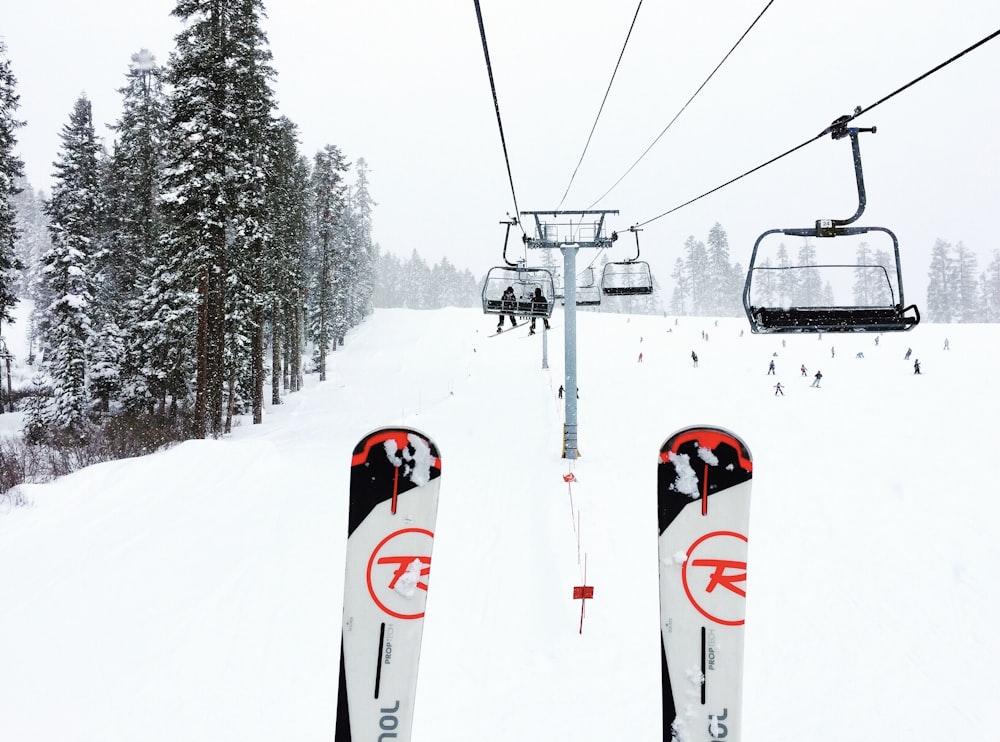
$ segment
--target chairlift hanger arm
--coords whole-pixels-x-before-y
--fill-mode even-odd
[[[630,260],[635,261],[639,259],[640,255],[639,237],[638,233],[642,231],[640,227],[636,226],[630,226],[629,229],[635,236],[636,242],[636,253],[635,257]]]
[[[518,264],[510,262],[506,255],[507,251],[507,247],[509,239],[509,235],[511,227],[517,225],[518,221],[517,217],[509,217],[508,213],[508,219],[500,222],[500,224],[506,224],[506,230],[502,255],[505,263],[509,266],[515,267]]]
[[[876,133],[878,127],[848,127],[848,123],[861,113],[861,108],[857,107],[853,115],[844,115],[837,118],[821,135],[830,134],[832,139],[850,138],[851,142],[858,197],[858,206],[856,211],[852,216],[845,219],[820,219],[816,221],[816,228],[817,236],[835,236],[842,233],[841,228],[858,220],[864,212],[866,205],[866,196],[858,135],[862,133]]]

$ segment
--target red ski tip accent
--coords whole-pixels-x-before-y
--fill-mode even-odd
[[[660,458],[662,463],[668,463],[670,453],[678,453],[681,445],[693,441],[697,442],[699,446],[713,450],[724,442],[736,450],[741,468],[749,472],[753,471],[753,461],[745,456],[745,449],[738,439],[727,433],[719,430],[705,429],[696,429],[683,432],[672,441],[672,447],[667,451],[661,451]]]
[[[353,455],[351,465],[356,466],[366,463],[374,446],[391,440],[396,443],[397,448],[402,449],[409,445],[409,435],[420,435],[412,431],[404,430],[386,430],[367,439],[363,449]],[[430,466],[441,471],[441,461],[439,457],[432,457]],[[430,442],[424,439],[426,443],[430,446]]]

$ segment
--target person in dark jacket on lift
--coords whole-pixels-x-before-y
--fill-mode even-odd
[[[516,327],[517,323],[513,313],[516,307],[516,297],[512,286],[508,286],[501,296],[501,311],[508,313],[510,321],[512,327]],[[504,314],[501,313],[497,328],[497,333],[501,332],[504,324]]]
[[[541,287],[536,287],[531,301],[532,307],[532,315],[530,326],[529,335],[535,334],[535,330],[536,320],[538,316],[542,316],[545,330],[550,329],[549,321],[547,317],[548,309],[548,301],[542,293]]]

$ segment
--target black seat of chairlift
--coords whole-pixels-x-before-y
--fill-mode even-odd
[[[759,332],[832,332],[893,331],[912,329],[919,321],[919,314],[914,307],[853,307],[751,307],[751,314]],[[914,316],[905,314],[908,309],[914,309]]]

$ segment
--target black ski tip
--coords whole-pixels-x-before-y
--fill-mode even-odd
[[[415,429],[404,427],[388,427],[371,431],[359,441],[352,454],[349,499],[348,535],[352,533],[378,504],[440,477],[441,471],[441,458],[436,444],[425,434]]]
[[[749,449],[743,440],[729,430],[714,426],[692,426],[675,432],[661,446],[658,464],[658,510],[659,532],[662,533],[684,508],[700,497],[706,502],[713,495],[752,479],[753,463]],[[674,463],[678,456],[684,463]]]
[[[392,440],[396,441],[400,448],[409,444],[409,436],[413,435],[425,442],[430,450],[431,455],[436,458],[441,459],[437,446],[428,435],[415,428],[401,427],[387,427],[375,429],[362,437],[354,449],[352,465],[363,462],[357,460],[358,455],[363,455],[365,461],[369,457],[372,447],[380,443]]]
[[[681,429],[669,436],[660,449],[661,463],[665,462],[668,452],[677,453],[680,447],[687,443],[696,443],[700,446],[714,451],[720,444],[727,444],[737,452],[740,465],[744,470],[752,474],[752,458],[748,446],[741,438],[731,431],[721,427],[705,425],[698,425]]]

